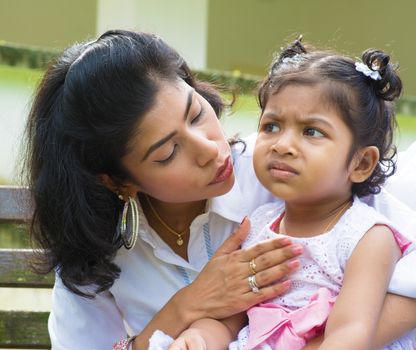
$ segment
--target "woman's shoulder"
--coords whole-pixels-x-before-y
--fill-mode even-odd
[[[414,210],[416,210],[416,158],[414,155],[416,151],[416,140],[405,150],[398,153],[397,160],[397,171],[390,177],[386,180],[385,188],[398,199]]]

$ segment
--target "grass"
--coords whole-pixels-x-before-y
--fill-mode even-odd
[[[23,67],[19,67],[3,65],[0,65],[0,80],[5,83],[20,86],[24,85],[25,86],[29,85],[30,86],[35,86],[42,76],[43,72],[42,70],[31,69]]]
[[[400,130],[404,130],[407,132],[414,133],[416,138],[416,116],[402,115],[398,114],[397,117],[399,128]]]

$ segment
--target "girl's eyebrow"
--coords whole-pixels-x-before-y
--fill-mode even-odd
[[[150,146],[142,159],[142,162],[146,160],[149,156],[150,154],[170,140],[170,139],[176,135],[177,131],[173,131],[166,136],[159,140],[154,143]],[[190,89],[188,93],[186,105],[184,115],[184,120],[186,121],[189,111],[191,107],[194,93],[194,89]]]
[[[312,116],[299,117],[295,117],[303,124],[322,124],[329,128],[334,129],[334,126],[324,118],[323,118],[318,115],[310,115]],[[280,122],[280,121],[284,120],[284,118],[280,112],[268,112],[264,114],[263,114],[261,118],[261,120],[265,119],[267,120],[276,121]]]
[[[324,118],[322,118],[318,116],[306,116],[308,117],[300,118],[300,121],[304,124],[322,124],[331,129],[334,129],[334,126]]]
[[[278,122],[282,120],[283,119],[281,114],[279,112],[273,111],[274,112],[269,111],[271,112],[267,112],[261,115],[259,119],[259,123],[260,123],[265,119],[271,121],[276,121]]]

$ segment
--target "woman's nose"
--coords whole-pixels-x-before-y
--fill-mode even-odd
[[[196,161],[199,166],[203,167],[212,161],[217,159],[219,154],[219,148],[217,142],[208,138],[204,135],[200,135],[196,137],[195,136],[193,145],[196,157]]]

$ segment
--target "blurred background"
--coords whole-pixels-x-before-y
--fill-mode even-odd
[[[414,29],[413,19],[416,12],[416,2],[409,0],[350,1],[304,0],[66,0],[0,0],[0,138],[2,142],[0,149],[0,183],[14,183],[18,181],[15,175],[15,166],[18,161],[19,147],[23,125],[30,106],[32,94],[48,60],[61,50],[75,42],[92,39],[109,28],[121,28],[153,32],[160,35],[186,58],[191,67],[210,80],[218,78],[226,85],[239,85],[243,95],[236,104],[232,117],[226,116],[222,121],[228,134],[239,132],[243,136],[255,130],[258,114],[256,102],[251,92],[255,84],[266,72],[273,53],[286,43],[303,34],[305,42],[324,48],[331,48],[359,58],[363,50],[370,47],[381,48],[391,53],[394,62],[399,62],[405,90],[399,109],[401,130],[396,140],[400,148],[406,147],[416,136],[416,119],[409,116],[416,113],[416,66],[414,62],[416,47],[412,45]]]
[[[416,48],[414,44],[416,2],[412,0],[370,0],[366,1],[352,0],[347,1],[327,0],[70,0],[0,0],[0,184],[12,184],[18,181],[14,170],[19,161],[19,148],[22,138],[22,132],[36,85],[42,75],[47,62],[61,50],[74,42],[92,39],[107,29],[120,28],[153,32],[161,36],[184,56],[192,68],[203,78],[217,81],[232,88],[239,88],[241,94],[231,113],[223,118],[223,124],[229,136],[237,132],[244,136],[256,130],[258,111],[253,91],[261,76],[265,74],[274,52],[300,34],[304,35],[304,42],[323,48],[333,48],[358,59],[366,48],[373,47],[383,49],[390,53],[394,62],[399,62],[405,90],[398,106],[400,128],[395,141],[402,150],[416,139]],[[0,308],[47,309],[51,306],[49,292],[19,295],[20,291],[11,290],[0,295]],[[0,229],[0,247],[20,247],[28,245],[24,231],[11,232],[9,227],[2,225]]]

